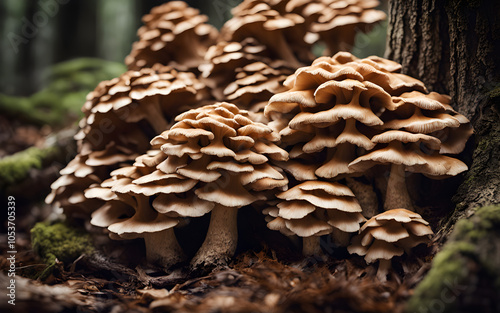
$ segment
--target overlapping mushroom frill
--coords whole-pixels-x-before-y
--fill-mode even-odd
[[[364,256],[366,263],[372,263],[379,261],[377,276],[381,281],[385,281],[389,270],[391,267],[391,259],[396,256],[402,256],[405,252],[409,253],[411,249],[420,244],[430,242],[430,236],[434,234],[427,222],[417,213],[402,209],[394,209],[375,216],[365,223],[361,229],[359,234],[354,237],[351,244],[348,248],[348,252]]]
[[[130,216],[130,207],[122,204],[115,209],[110,209],[111,202],[94,213],[92,223],[99,226],[107,226],[110,231],[120,236],[128,237],[130,233],[149,236],[154,235],[157,241],[151,246],[146,239],[146,248],[158,250],[158,246],[162,244],[162,236],[173,238],[172,232],[161,235],[158,233],[176,226],[179,217],[198,217],[211,212],[211,220],[206,239],[192,261],[193,266],[221,264],[234,254],[237,242],[237,210],[265,197],[263,192],[267,190],[281,190],[286,187],[288,181],[282,172],[268,163],[269,159],[283,161],[288,158],[288,153],[272,143],[278,140],[277,134],[267,126],[249,119],[247,111],[238,109],[235,105],[227,103],[219,103],[188,111],[176,117],[177,123],[151,141],[153,149],[146,154],[136,159],[134,167],[116,170],[111,180],[106,181],[96,189],[106,188],[115,193],[118,201],[123,193],[126,198],[145,199],[144,206],[133,205],[134,215],[117,222],[118,216]],[[162,257],[153,252],[147,255],[157,255],[155,261],[165,266],[170,266],[172,251],[167,247],[162,247]],[[86,194],[90,197],[100,194],[91,187]],[[146,205],[148,196],[153,206]]]
[[[203,62],[205,54],[209,46],[215,43],[218,32],[214,27],[206,23],[209,20],[207,16],[199,14],[199,10],[189,7],[184,1],[171,1],[153,8],[149,14],[145,15],[142,19],[145,25],[140,28],[137,33],[139,40],[133,44],[131,53],[126,57],[125,62],[130,70],[139,70],[143,68],[150,67],[157,63],[172,66],[178,70],[187,71],[197,71],[197,67]]]
[[[386,194],[385,209],[412,208],[406,189],[401,169],[440,178],[455,175],[468,169],[463,162],[445,155],[462,151],[472,131],[469,121],[450,107],[449,97],[434,93],[427,93],[423,83],[406,75],[395,73],[401,68],[397,63],[376,57],[358,59],[345,51],[330,58],[320,57],[311,66],[298,69],[285,83],[289,90],[272,96],[264,113],[273,120],[272,126],[280,132],[284,144],[288,146],[292,160],[281,165],[298,180],[314,179],[318,177],[329,179],[338,179],[365,174],[370,167],[379,164],[393,165]]]
[[[78,143],[78,154],[61,172],[62,176],[52,184],[52,192],[47,198],[47,203],[56,203],[64,209],[65,213],[87,219],[89,214],[103,202],[84,198],[83,191],[92,184],[99,183],[108,177],[111,170],[116,169],[122,162],[131,162],[141,154],[147,151],[151,139],[169,126],[175,115],[187,109],[200,105],[208,93],[204,84],[197,80],[193,74],[176,71],[170,68],[157,65],[153,68],[142,69],[141,71],[129,71],[114,79],[100,83],[95,90],[88,95],[83,110],[85,116],[80,122],[80,131],[74,136]]]
[[[334,237],[344,239],[347,233],[347,241],[341,244],[348,245],[349,233],[357,232],[360,228],[360,224],[366,220],[361,214],[362,210],[350,188],[335,182],[307,181],[277,195],[277,198],[284,200],[273,207],[263,211],[269,215],[268,228],[281,231],[284,235],[297,235],[303,238],[303,255],[317,255],[322,253],[319,240],[320,236],[332,233],[338,236]]]

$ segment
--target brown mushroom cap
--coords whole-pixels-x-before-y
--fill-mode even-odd
[[[421,243],[426,243],[430,241],[430,237],[433,233],[427,222],[418,214],[404,209],[393,209],[377,215],[373,217],[364,224],[357,235],[353,238],[348,250],[351,254],[356,254],[364,256],[366,263],[372,263],[381,260],[389,260],[396,256],[400,256],[407,251]]]
[[[151,67],[156,63],[172,66],[178,70],[187,71],[196,71],[198,66],[203,62],[204,56],[209,46],[213,44],[217,35],[217,30],[212,26],[206,23],[209,20],[207,16],[199,14],[199,10],[189,7],[182,1],[172,1],[153,8],[150,13],[144,16],[142,20],[144,24],[137,32],[139,40],[133,44],[132,50],[125,60],[129,69],[134,70],[139,70],[146,67]]]

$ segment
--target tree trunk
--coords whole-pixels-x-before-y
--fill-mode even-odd
[[[408,307],[408,312],[431,312],[438,306],[441,312],[468,312],[472,309],[483,312],[496,312],[500,309],[495,300],[500,296],[494,281],[500,278],[500,236],[498,229],[500,222],[500,206],[486,206],[500,204],[500,35],[500,2],[484,0],[469,1],[465,0],[392,0],[390,4],[388,38],[386,56],[402,64],[402,72],[421,79],[431,91],[450,94],[454,108],[470,119],[475,132],[466,149],[459,157],[470,166],[453,198],[455,209],[442,220],[437,230],[437,249],[442,250],[434,258],[432,268],[424,279],[417,287]],[[453,295],[444,299],[444,294]]]
[[[477,207],[500,203],[500,152],[498,148],[500,140],[500,126],[498,109],[500,100],[500,19],[500,2],[481,0],[476,1],[454,0],[445,1],[435,0],[418,0],[404,1],[392,0],[389,5],[389,23],[386,56],[402,64],[402,72],[422,80],[431,91],[449,94],[452,98],[454,108],[470,119],[475,130],[475,135],[471,140],[466,151],[459,157],[467,162],[470,169],[464,176],[464,180],[453,199],[456,204],[456,211],[443,221],[440,233],[441,242],[448,238],[456,221],[463,217],[470,216]]]

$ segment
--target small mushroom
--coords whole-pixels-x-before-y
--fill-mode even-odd
[[[406,252],[408,254],[412,248],[422,243],[428,243],[433,232],[426,221],[417,213],[403,209],[393,209],[377,215],[368,220],[361,228],[358,235],[353,238],[351,243],[348,247],[348,251],[352,254],[357,254],[364,257],[365,261],[369,264],[379,261],[377,276],[380,281],[386,281],[388,272],[391,267],[391,261],[393,257],[402,255]]]
[[[277,195],[277,198],[284,200],[272,208],[265,210],[264,213],[272,217],[267,224],[270,229],[281,231],[284,235],[297,235],[303,238],[303,255],[316,255],[321,253],[319,237],[323,235],[334,233],[334,240],[347,246],[349,238],[349,233],[357,232],[360,228],[360,223],[366,221],[361,214],[362,210],[352,192],[349,188],[336,182],[312,181],[306,181],[295,186],[288,190]]]
[[[142,19],[144,25],[139,29],[137,33],[139,40],[133,44],[131,53],[126,57],[125,62],[130,70],[139,70],[146,67],[151,67],[155,64],[169,65],[178,70],[185,71],[196,71],[198,66],[203,62],[204,56],[209,46],[215,43],[215,39],[218,34],[217,30],[212,26],[206,23],[209,20],[207,16],[199,14],[199,10],[190,7],[183,1],[172,1],[153,8],[149,14],[145,15]]]

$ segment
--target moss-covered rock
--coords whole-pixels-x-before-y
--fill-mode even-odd
[[[470,312],[475,309],[479,312],[500,312],[500,289],[500,206],[487,206],[478,209],[471,218],[460,220],[457,224],[449,240],[433,260],[432,267],[426,277],[417,287],[407,306],[407,312]]]
[[[56,263],[56,260],[65,263],[71,262],[83,254],[90,254],[95,250],[90,235],[83,229],[74,227],[62,222],[57,222],[53,224],[44,222],[38,223],[31,229],[31,242],[34,251],[48,267],[38,276],[43,279],[51,273]]]
[[[29,97],[19,97],[4,95],[0,94],[0,112],[17,119],[21,119],[26,122],[38,125],[50,124],[51,125],[61,125],[68,121],[75,120],[81,115],[80,110],[85,101],[86,94],[96,87],[98,83],[104,80],[108,80],[118,76],[127,70],[123,64],[98,59],[86,58],[80,58],[60,63],[52,67],[48,79],[49,83],[46,88],[36,93]]]

